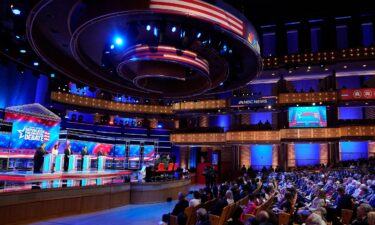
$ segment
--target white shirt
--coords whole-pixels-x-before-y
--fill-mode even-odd
[[[189,206],[191,206],[195,207],[201,204],[201,199],[191,199],[189,202]]]
[[[53,156],[57,156],[58,154],[58,149],[52,149],[52,154]]]

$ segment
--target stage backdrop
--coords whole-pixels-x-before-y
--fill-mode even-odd
[[[340,142],[340,159],[341,161],[350,160],[354,160],[364,158],[368,158],[369,142],[365,141],[367,142]]]
[[[50,111],[39,104],[35,103],[35,104],[24,105],[20,106],[14,106],[6,108],[5,115],[5,121],[13,123],[11,139],[10,148],[14,149],[23,150],[36,150],[42,142],[46,144],[46,150],[51,150],[54,145],[57,144],[59,138],[60,124],[60,118],[54,114]]]
[[[253,169],[261,170],[263,167],[264,165],[267,169],[268,168],[272,166],[272,150],[273,146],[271,145],[259,145],[255,144],[257,145],[251,145],[250,147],[251,161],[251,165]]]
[[[321,163],[320,162],[320,144],[318,143],[313,144],[307,143],[297,143],[294,145],[295,149],[295,158],[296,166],[316,165]]]

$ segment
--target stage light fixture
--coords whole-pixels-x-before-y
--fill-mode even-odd
[[[200,38],[201,37],[201,33],[200,31],[197,35],[197,38]]]
[[[23,49],[22,50],[21,48],[20,53],[25,54],[27,51]]]
[[[34,67],[35,66],[39,66],[39,62],[35,62],[37,61],[33,62]]]
[[[114,49],[115,45],[114,47],[113,43],[110,47],[110,49]]]
[[[13,14],[17,16],[20,15],[21,15],[21,10],[16,7],[13,5],[10,6]]]
[[[158,30],[155,26],[153,32],[154,36],[158,36]]]
[[[55,74],[53,73],[51,73],[50,76],[51,78],[55,78]]]
[[[115,44],[119,46],[123,45],[124,41],[123,38],[119,37],[116,37],[115,40]]]
[[[174,25],[171,30],[173,33],[176,32],[176,27]]]

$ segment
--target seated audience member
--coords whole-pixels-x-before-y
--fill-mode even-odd
[[[233,213],[232,217],[228,221],[226,224],[227,225],[243,225],[243,223],[241,219],[240,218],[241,214],[242,216],[242,211],[241,207],[237,207]]]
[[[368,213],[372,211],[372,207],[369,204],[363,203],[357,208],[357,215],[355,219],[353,220],[352,225],[367,225],[368,223],[368,216],[367,218]]]
[[[293,198],[291,193],[289,192],[287,192],[286,194],[285,192],[284,199],[281,203],[278,208],[274,208],[275,213],[276,212],[280,212],[291,213],[292,211],[292,198]]]
[[[242,221],[244,222],[244,217],[246,214],[250,214],[255,215],[256,210],[257,206],[255,203],[255,196],[252,194],[249,195],[249,200],[247,205],[244,210],[241,216]]]
[[[225,195],[226,197],[226,198],[228,205],[233,204],[234,203],[233,194],[231,190],[228,190]]]
[[[325,196],[325,192],[323,190],[319,190],[321,191],[318,191],[318,196],[314,198],[309,208],[312,211],[317,210],[325,206],[326,205]]]
[[[220,216],[222,211],[224,207],[228,205],[228,203],[226,199],[225,198],[225,194],[221,191],[219,194],[219,195],[218,199],[216,203],[213,207],[210,213],[214,215],[216,215]]]
[[[201,200],[200,193],[198,191],[194,191],[193,194],[193,200],[192,198],[189,202],[189,206],[191,206],[195,207],[201,204]]]
[[[249,225],[272,225],[272,223],[270,221],[270,217],[267,211],[262,210],[254,217],[256,218],[251,218],[244,224]]]
[[[374,212],[369,212],[368,215],[368,224],[371,225],[375,225],[375,212],[373,211]]]
[[[320,215],[313,213],[306,219],[306,225],[326,225],[326,223],[322,218]]]
[[[169,219],[170,215],[179,216],[179,214],[184,213],[185,207],[186,209],[189,205],[189,203],[185,198],[185,194],[181,192],[179,192],[178,195],[178,201],[175,206],[171,213],[169,214],[164,214],[162,218],[162,221],[168,223],[169,223]]]
[[[196,211],[197,215],[197,221],[196,225],[211,225],[210,220],[209,222],[208,214],[206,210],[207,209],[201,208],[200,208]]]

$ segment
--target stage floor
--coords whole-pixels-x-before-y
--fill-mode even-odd
[[[0,172],[0,192],[8,192],[29,190],[36,189],[58,188],[63,187],[77,187],[96,185],[100,185],[118,183],[125,183],[125,176],[131,176],[135,171],[119,170],[109,170],[101,171],[93,170],[91,171],[75,171],[67,172],[45,173],[35,173],[28,171]]]

